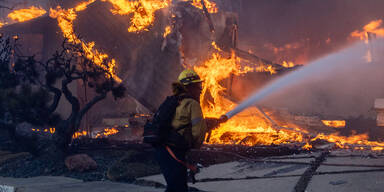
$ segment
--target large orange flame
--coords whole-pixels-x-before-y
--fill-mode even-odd
[[[267,119],[257,107],[250,107],[220,126],[219,128],[213,130],[209,144],[231,144],[254,145],[266,145],[290,143],[299,143],[309,142],[307,138],[309,138],[310,134],[296,125],[286,122],[280,127],[273,125],[271,121]],[[226,80],[232,75],[238,76],[253,71],[257,71],[257,67],[247,66],[241,66],[240,61],[233,53],[229,58],[222,56],[223,52],[213,43],[215,50],[211,58],[200,65],[193,68],[204,81],[202,94],[200,98],[203,112],[206,117],[218,117],[224,114],[233,108],[237,104],[229,99],[227,91],[224,85]],[[316,136],[312,136],[313,140],[322,139],[335,144],[341,148],[380,150],[384,149],[384,143],[369,141],[367,134],[353,135],[349,137],[341,136],[334,134],[326,135],[320,134]],[[322,122],[328,126],[337,127],[345,126],[345,120],[335,121],[324,121]],[[308,143],[302,149],[310,149],[313,147]],[[287,67],[294,65],[288,63]]]
[[[30,8],[15,10],[12,12],[8,14],[8,18],[12,19],[13,21],[22,22],[28,21],[46,14],[46,10],[43,10],[45,9],[39,7],[31,6]]]
[[[232,75],[238,76],[253,71],[262,71],[271,70],[272,67],[260,67],[242,66],[240,63],[240,58],[236,57],[234,53],[228,58],[223,57],[221,54],[221,50],[214,43],[212,44],[216,51],[212,55],[211,59],[210,59],[199,66],[194,67],[194,69],[200,76],[204,80],[203,85],[203,90],[201,96],[202,109],[205,116],[210,117],[218,117],[224,114],[233,108],[236,104],[224,95],[227,95],[225,86],[223,85],[223,81],[227,79]],[[227,123],[223,124],[217,129],[212,132],[210,143],[213,144],[243,144],[247,145],[264,144],[262,145],[278,144],[288,142],[298,142],[302,141],[302,135],[291,131],[280,131],[273,129],[271,124],[263,118],[257,108],[251,107],[240,114],[230,119]]]
[[[195,71],[204,79],[203,90],[201,97],[202,110],[205,116],[210,117],[218,117],[231,109],[237,104],[228,98],[227,90],[224,85],[225,81],[232,75],[236,76],[255,71],[269,71],[272,75],[276,70],[271,66],[242,66],[239,58],[233,53],[229,56],[225,56],[220,48],[214,42],[212,45],[215,50],[210,59],[206,61],[199,66],[194,67]],[[294,129],[287,130],[282,127],[278,128],[265,118],[261,114],[260,110],[255,107],[250,107],[213,131],[210,143],[219,144],[267,145],[306,141],[303,135],[306,131],[292,125]],[[60,28],[64,36],[71,43],[81,45],[85,52],[88,58],[93,60],[95,64],[110,72],[114,79],[121,81],[115,74],[115,60],[113,60],[106,65],[102,64],[110,56],[95,49],[95,42],[86,43],[82,41],[74,34],[73,23],[77,16],[77,12],[84,10],[92,3],[97,0],[89,0],[79,4],[75,8],[67,9],[62,9],[60,6],[55,9],[50,9],[50,17],[57,19]],[[138,32],[147,30],[153,23],[155,19],[155,11],[170,6],[171,0],[101,0],[110,2],[113,6],[112,13],[122,15],[132,15],[131,22],[128,32]],[[353,135],[349,137],[341,136],[337,134],[323,135],[325,134],[319,134],[310,141],[321,139],[332,143],[341,148],[363,149],[368,148],[372,150],[384,150],[384,143],[373,141],[368,141],[368,134]],[[47,12],[41,8],[32,7],[14,11],[7,16],[15,21],[22,22],[44,15]],[[384,28],[380,28],[382,24],[382,20],[375,20],[364,26],[363,31],[355,31],[351,33],[351,37],[358,37],[363,40],[368,41],[370,33],[380,36],[384,36]],[[213,3],[208,0],[203,0],[206,7],[210,13],[216,13],[218,10],[215,3]],[[322,121],[325,125],[334,127],[345,126],[345,121]],[[184,0],[190,2],[194,6],[202,10],[201,0]],[[116,134],[118,130],[113,128],[104,130],[103,136]],[[31,129],[36,132],[46,132],[55,133],[55,128],[43,129]],[[87,132],[83,131],[74,133],[73,138],[87,135]],[[295,65],[291,62],[283,62],[283,67],[292,67]],[[167,27],[162,35],[165,37],[169,34],[170,28]],[[308,140],[307,143],[303,148],[308,149],[312,148]]]
[[[114,14],[125,15],[132,15],[131,21],[131,25],[128,29],[129,32],[136,32],[147,31],[148,29],[153,23],[155,19],[155,12],[160,9],[165,8],[169,6],[172,0],[136,0],[132,1],[128,0],[102,0],[110,2],[113,6],[113,9],[110,11]]]
[[[62,32],[64,37],[68,40],[69,43],[77,44],[81,45],[85,53],[87,58],[93,61],[96,65],[109,72],[110,73],[106,75],[111,75],[117,82],[121,82],[121,79],[116,75],[115,70],[116,63],[114,59],[113,59],[107,63],[105,61],[109,57],[107,54],[99,52],[95,47],[95,42],[86,43],[79,39],[74,32],[73,23],[77,16],[77,12],[85,9],[89,4],[94,2],[96,0],[91,0],[84,3],[79,4],[77,7],[68,9],[63,9],[59,6],[55,9],[50,8],[50,17],[57,19],[60,28]]]

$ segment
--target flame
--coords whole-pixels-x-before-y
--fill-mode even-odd
[[[378,36],[384,37],[384,27],[380,28],[383,22],[382,20],[375,20],[373,21],[372,21],[363,27],[363,31],[356,30],[351,33],[351,37],[359,37],[359,38],[367,43],[368,43],[369,37],[369,33],[370,33],[374,34]]]
[[[203,112],[206,117],[218,117],[233,108],[237,104],[226,97],[227,91],[224,85],[224,81],[233,75],[238,76],[249,72],[258,71],[267,71],[272,74],[276,72],[272,65],[246,66],[241,66],[241,60],[233,53],[228,57],[224,57],[221,50],[213,41],[212,45],[215,51],[210,58],[199,66],[194,67],[195,71],[204,79],[203,86],[203,90],[200,98]],[[238,115],[228,121],[212,132],[210,144],[225,144],[262,145],[280,144],[294,142],[305,142],[303,134],[307,131],[295,127],[292,131],[286,130],[278,130],[271,123],[261,116],[259,110],[254,107],[250,107]],[[95,42],[86,43],[82,41],[75,35],[73,24],[77,17],[77,13],[86,9],[92,3],[97,0],[89,0],[79,4],[75,8],[63,9],[59,6],[55,9],[50,9],[50,17],[57,19],[60,28],[64,36],[71,43],[81,45],[85,52],[88,59],[91,59],[97,65],[106,70],[108,70],[114,79],[121,81],[116,75],[114,70],[116,63],[114,59],[106,65],[102,64],[110,56],[95,49]],[[129,32],[136,32],[147,31],[154,22],[155,18],[155,12],[160,9],[169,7],[172,0],[101,0],[110,2],[113,6],[112,13],[122,15],[132,15],[131,21],[131,25],[128,29]],[[320,134],[309,141],[321,139],[334,143],[340,148],[384,150],[384,142],[368,141],[368,134],[353,135],[349,137],[341,136],[337,134]],[[370,33],[380,36],[384,36],[384,28],[380,28],[382,24],[382,20],[375,20],[364,26],[363,31],[355,31],[351,33],[351,37],[357,37],[368,42]],[[8,17],[15,21],[22,22],[44,15],[47,12],[41,8],[31,7],[30,8],[17,10],[9,14]],[[325,125],[333,127],[345,127],[345,121],[341,120],[334,121],[322,120]],[[96,138],[117,134],[119,131],[114,128],[106,128],[103,132],[96,135]],[[216,5],[208,0],[203,0],[210,14],[218,12]],[[293,44],[288,44],[283,47],[272,47],[275,53],[288,49],[296,49],[299,45]],[[55,133],[55,128],[47,129],[31,129],[35,132]],[[86,131],[75,132],[72,138],[77,138],[88,135]],[[191,4],[199,9],[203,8],[200,0],[192,0]],[[292,62],[283,61],[283,67],[292,67],[296,65]],[[171,33],[171,27],[167,26],[163,34],[164,38]],[[307,141],[302,149],[311,149],[312,145]],[[134,117],[146,117],[149,115],[144,114],[140,114]],[[0,22],[0,26],[6,24]]]
[[[132,1],[128,0],[101,0],[104,1],[108,1],[113,5],[113,9],[110,11],[114,14],[125,15],[132,15],[131,21],[131,25],[128,29],[128,32],[137,32],[148,31],[148,28],[154,23],[155,17],[155,12],[160,9],[167,8],[170,4],[172,0],[136,0]]]
[[[163,34],[163,37],[166,38],[172,31],[171,26],[166,26],[165,30]]]
[[[222,51],[222,49],[221,49],[217,46],[216,42],[213,41],[211,44],[215,50],[220,51]]]
[[[216,3],[212,2],[211,2],[208,0],[204,0],[204,3],[209,13],[217,13],[218,11],[218,9]],[[202,6],[201,0],[194,0],[190,3],[197,8],[202,9],[203,9],[203,4]]]
[[[288,61],[290,62],[284,61],[283,60],[282,66],[286,68],[291,68],[295,66],[294,62]]]
[[[329,142],[335,143],[337,147],[342,148],[349,148],[361,150],[362,149],[379,150],[383,150],[384,148],[384,142],[370,141],[368,140],[369,136],[365,133],[366,134],[361,134],[349,136],[350,137],[342,136],[337,135],[339,134],[334,134],[328,135],[320,134],[315,137],[310,141],[313,141],[317,139],[327,140]]]
[[[322,123],[325,125],[329,127],[342,128],[346,126],[346,121],[344,120],[322,120]]]
[[[121,79],[117,76],[115,71],[116,61],[113,59],[106,64],[105,60],[109,57],[107,54],[99,52],[95,47],[95,42],[86,43],[79,39],[74,32],[73,23],[77,16],[77,12],[83,10],[90,4],[96,0],[91,0],[80,4],[74,8],[67,9],[63,9],[59,6],[55,9],[50,8],[50,17],[57,19],[60,28],[62,32],[64,37],[67,39],[69,43],[77,44],[81,45],[84,51],[87,58],[93,61],[96,65],[109,72],[110,73],[105,75],[111,75],[117,82],[121,82]]]
[[[24,9],[15,10],[12,12],[8,14],[8,18],[12,19],[13,21],[22,22],[28,21],[46,14],[47,11],[40,7],[31,6],[31,7]]]
[[[300,128],[295,125],[286,125],[278,129],[269,121],[264,118],[256,107],[250,107],[225,123],[220,125],[217,129],[213,130],[210,140],[208,144],[224,144],[259,145],[266,145],[290,143],[306,143],[302,148],[308,150],[313,146],[308,142],[320,139],[322,139],[335,144],[340,148],[367,149],[376,150],[380,150],[384,149],[384,143],[369,141],[367,134],[353,135],[349,137],[341,136],[337,134],[329,134],[331,135],[320,134],[310,140],[307,139],[307,131]],[[214,49],[211,58],[199,65],[193,68],[200,76],[204,80],[202,93],[200,99],[202,110],[205,117],[219,117],[235,107],[236,103],[228,99],[227,90],[224,85],[226,79],[233,75],[238,76],[250,72],[259,70],[257,67],[247,66],[241,66],[241,60],[233,53],[229,58],[222,56],[220,49],[215,43],[211,43]],[[335,127],[345,126],[345,121],[341,120],[335,121],[322,120],[324,124]],[[294,129],[288,130],[288,126]]]
[[[104,129],[102,133],[98,133],[96,136],[96,138],[100,138],[105,137],[119,133],[119,132],[120,131],[115,128],[108,128]]]
[[[302,147],[302,149],[307,150],[309,150],[313,148],[313,146],[311,144],[307,143]]]
[[[54,134],[56,130],[55,130],[54,126],[53,128],[47,128],[42,130],[38,129],[37,129],[32,128],[33,133],[34,132],[40,132],[41,131],[46,133],[50,132],[48,133]]]
[[[89,1],[81,3],[75,7],[75,11],[78,12],[85,10],[88,6],[89,5],[95,2],[97,0],[89,0]]]
[[[80,132],[75,132],[72,137],[72,139],[76,139],[83,136],[87,136],[88,135],[86,131],[78,131]]]
[[[149,114],[136,114],[135,113],[134,118],[146,117],[150,117],[153,115]]]
[[[209,92],[213,98],[213,102],[208,104],[205,109],[204,114],[208,116],[216,116],[221,115],[218,113],[225,111],[229,108],[234,106],[234,104],[225,99],[223,96],[225,89],[219,82],[227,78],[232,74],[237,75],[243,74],[248,72],[254,69],[248,68],[242,68],[239,63],[240,63],[240,59],[235,57],[233,52],[230,58],[224,58],[218,53],[213,53],[212,58],[204,63],[203,65],[195,67],[194,70],[199,74],[202,79],[204,79],[203,86],[204,87],[201,96],[201,100],[203,101]]]
[[[367,44],[369,44],[369,41],[371,37],[370,35],[372,34],[376,36],[379,36],[384,37],[384,27],[380,28],[383,22],[382,20],[376,20],[372,21],[363,27],[363,31],[356,30],[351,33],[351,37],[357,37],[359,38]],[[369,46],[366,55],[364,56],[367,62],[369,63],[373,61],[372,56],[372,51],[370,47]]]
[[[240,65],[240,60],[233,52],[229,58],[224,57],[217,51],[221,50],[213,43],[216,52],[213,53],[211,58],[199,66],[194,67],[194,69],[200,76],[204,80],[203,84],[203,88],[200,100],[201,100],[203,114],[207,117],[218,117],[233,108],[237,104],[226,98],[226,89],[223,85],[222,81],[233,75],[238,76],[253,71],[266,70],[263,68],[246,66],[244,67]],[[216,129],[212,133],[210,144],[235,144],[252,145],[261,144],[265,145],[278,144],[292,142],[299,142],[303,139],[301,134],[290,131],[279,131],[273,128],[272,125],[259,115],[258,109],[251,107],[244,111]],[[272,71],[272,67],[266,68]]]

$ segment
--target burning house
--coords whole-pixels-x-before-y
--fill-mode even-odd
[[[292,71],[299,71],[309,61],[308,56],[298,56],[292,53],[297,49],[308,50],[306,42],[291,43],[279,46],[266,42],[263,47],[278,56],[272,57],[260,51],[258,47],[253,47],[243,35],[251,30],[244,27],[244,15],[240,12],[251,2],[209,1],[166,0],[153,2],[136,1],[89,0],[87,1],[69,1],[61,2],[53,1],[44,6],[15,10],[7,15],[12,21],[0,29],[2,33],[12,36],[16,35],[22,45],[20,51],[28,55],[33,55],[42,60],[46,60],[59,48],[64,39],[73,44],[79,45],[84,49],[87,56],[97,64],[107,58],[111,59],[110,68],[104,68],[113,74],[113,79],[127,87],[128,97],[116,102],[111,95],[91,109],[83,120],[82,129],[73,138],[89,134],[94,129],[109,127],[102,133],[107,136],[117,133],[112,127],[129,127],[133,120],[129,118],[131,113],[144,117],[153,112],[170,92],[170,85],[183,68],[192,68],[205,80],[201,103],[204,115],[208,117],[217,117],[231,110],[255,91],[260,90],[267,84]],[[308,136],[313,140],[317,138],[338,143],[339,147],[347,147],[358,142],[368,146],[372,145],[383,147],[382,143],[370,143],[367,134],[356,135],[353,139],[335,134],[335,130],[345,130],[349,125],[346,119],[349,114],[338,110],[339,105],[326,100],[331,95],[318,89],[320,94],[307,93],[301,90],[296,98],[284,96],[284,94],[296,95],[289,92],[282,93],[284,99],[273,99],[273,94],[268,101],[250,107],[213,132],[210,144],[273,145],[292,143],[309,146]],[[369,48],[366,57],[368,62],[373,62],[375,36],[382,36],[382,20],[376,20],[360,29],[349,32],[347,37],[365,40]],[[87,89],[86,82],[79,80],[70,85],[71,89],[80,99],[82,106],[94,96],[93,92]],[[383,91],[376,91],[375,96],[370,95],[361,101],[362,109],[372,108],[373,99],[380,95]],[[68,116],[69,109],[63,98],[58,109],[61,115]],[[320,106],[297,105],[297,98],[304,98],[306,102]],[[323,47],[337,41],[328,36],[322,43]],[[303,86],[313,89],[318,85],[309,81]],[[297,56],[296,63],[292,62],[291,56]],[[351,114],[355,111],[356,107],[350,110]],[[348,94],[348,91],[335,93]],[[96,138],[101,136],[97,134],[92,135]],[[313,103],[315,98],[320,103]],[[283,54],[290,55],[284,59]],[[323,98],[317,99],[321,94]]]
[[[18,123],[13,134],[24,136],[26,143],[43,143],[36,146],[36,158],[21,153],[19,160],[9,163],[1,158],[9,153],[0,151],[0,176],[6,175],[17,176],[63,175],[85,179],[127,181],[148,187],[161,186],[157,176],[143,177],[159,173],[158,165],[148,156],[153,155],[153,148],[142,142],[144,124],[152,119],[153,114],[166,97],[172,94],[171,87],[183,69],[193,69],[203,81],[200,105],[205,118],[216,118],[224,116],[227,120],[208,133],[200,150],[191,150],[192,161],[202,161],[204,168],[196,186],[212,192],[217,189],[203,183],[227,182],[231,184],[239,180],[286,179],[299,178],[294,191],[306,191],[310,179],[316,175],[370,172],[381,172],[383,166],[381,160],[384,148],[384,100],[383,77],[384,63],[384,16],[382,12],[384,4],[381,0],[316,1],[258,0],[61,0],[17,0],[0,2],[0,44],[3,37],[10,37],[17,48],[11,52],[10,68],[15,68],[14,57],[29,56],[43,63],[49,59],[67,44],[79,49],[75,54],[83,56],[84,60],[74,59],[75,67],[65,67],[71,72],[81,69],[86,72],[64,83],[65,73],[49,85],[61,90],[64,96],[60,97],[53,93],[45,98],[57,103],[54,111],[63,118],[54,126],[45,122],[35,125],[29,122]],[[352,162],[356,156],[364,160],[348,164],[348,168],[359,166],[358,170],[328,170],[329,167],[344,166],[331,158],[346,158]],[[78,155],[70,156],[62,164],[50,161],[52,156],[61,156],[66,152]],[[340,186],[348,182],[331,180],[325,184]],[[0,126],[9,121],[6,116],[0,113]],[[115,94],[115,87],[124,88],[123,94]],[[229,185],[227,191],[244,191]],[[26,169],[13,173],[13,169],[23,167],[25,162]],[[47,140],[59,140],[53,148]],[[100,70],[102,75],[92,78]],[[63,171],[63,167],[69,168],[69,172]],[[370,160],[368,165],[360,162]],[[0,145],[3,136],[0,132]],[[61,139],[62,134],[69,138]],[[369,167],[366,171],[360,167]]]

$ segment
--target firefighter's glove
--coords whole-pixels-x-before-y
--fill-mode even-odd
[[[201,168],[203,167],[202,165],[198,163],[199,164],[194,165],[193,168],[191,168],[187,169],[188,175],[188,181],[193,183],[194,184],[195,184],[197,180],[196,179],[195,177],[197,173],[199,173]]]
[[[225,123],[228,119],[229,118],[225,115],[223,115],[219,118],[207,118],[205,119],[207,123],[208,130],[212,130],[220,126],[221,123]]]
[[[228,117],[226,115],[222,115],[219,119],[220,124],[221,123],[224,123],[228,121]]]
[[[218,127],[220,124],[220,123],[218,118],[206,118],[207,127],[209,131],[214,129]]]

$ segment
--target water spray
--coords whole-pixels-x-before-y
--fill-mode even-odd
[[[348,48],[347,50],[332,54],[319,60],[305,66],[304,66],[297,70],[289,73],[271,82],[258,91],[253,94],[248,98],[233,109],[224,115],[220,117],[220,123],[223,123],[230,119],[239,113],[252,106],[259,103],[264,99],[269,96],[273,94],[283,90],[295,84],[303,81],[315,75],[327,73],[331,71],[335,70],[337,65],[329,65],[329,63],[335,63],[335,56],[336,58],[336,63],[341,58],[345,58],[345,56],[348,52]],[[283,127],[278,126],[277,124],[272,127],[278,130],[289,130],[302,133],[302,134],[309,135],[309,134],[295,129]]]

